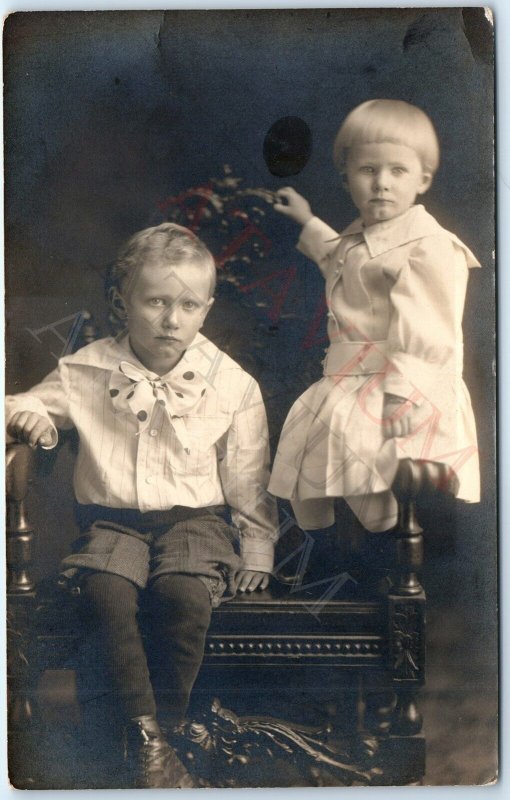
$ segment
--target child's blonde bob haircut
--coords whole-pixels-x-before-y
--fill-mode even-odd
[[[387,142],[405,145],[413,149],[420,159],[424,172],[434,175],[439,165],[440,151],[437,136],[432,123],[428,116],[419,108],[404,101],[387,99],[375,99],[364,102],[351,111],[344,121],[336,137],[333,150],[334,162],[340,173],[344,173],[349,150],[353,146],[357,145]]]

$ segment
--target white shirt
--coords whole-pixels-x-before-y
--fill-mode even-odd
[[[147,372],[130,349],[127,337],[102,339],[60,359],[57,368],[28,392],[7,397],[7,422],[18,411],[34,411],[46,417],[53,428],[55,446],[58,439],[57,429],[77,428],[80,444],[74,475],[74,492],[79,503],[121,508],[135,508],[143,511],[170,509],[176,504],[195,508],[226,504],[231,508],[233,521],[239,530],[244,569],[270,571],[273,565],[274,544],[278,535],[276,502],[266,491],[269,475],[269,450],[266,414],[258,383],[234,361],[201,334],[197,336],[171,373],[174,377],[193,370],[206,381],[206,391],[198,404],[184,416],[190,452],[183,447],[165,411],[156,403],[148,425],[142,424],[132,412],[115,410],[109,389],[112,372],[118,370],[121,361],[128,361]]]

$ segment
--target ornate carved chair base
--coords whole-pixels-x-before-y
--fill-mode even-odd
[[[200,786],[212,788],[253,788],[323,786],[383,786],[420,784],[425,773],[425,742],[423,737],[376,736],[366,732],[338,733],[330,723],[311,726],[269,716],[251,715],[238,716],[215,699],[207,710],[195,712],[179,728],[167,733],[168,739]],[[85,732],[83,726],[53,724],[49,721],[18,734],[14,732],[10,738],[10,761],[11,779],[18,789],[28,788],[57,789],[130,788],[129,776],[124,763],[121,737],[113,738],[111,729],[104,727]]]
[[[341,736],[336,735],[331,724],[315,727],[295,724],[269,716],[239,716],[227,709],[216,699],[209,710],[187,722],[171,736],[172,743],[203,786],[232,788],[288,786],[348,786],[410,784],[419,782],[423,776],[425,764],[425,743],[423,737],[376,737],[364,732]]]

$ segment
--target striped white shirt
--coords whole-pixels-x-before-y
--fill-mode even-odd
[[[128,361],[144,370],[129,346],[127,336],[102,339],[60,359],[57,368],[29,391],[7,397],[7,423],[17,411],[34,411],[46,417],[53,428],[55,446],[58,439],[57,429],[77,428],[80,444],[74,475],[74,492],[79,503],[145,511],[171,509],[175,504],[194,508],[226,504],[231,508],[233,521],[239,532],[244,568],[270,572],[273,565],[274,543],[279,535],[275,499],[266,492],[269,476],[269,444],[265,409],[258,383],[234,361],[201,334],[197,335],[172,372],[173,378],[192,370],[205,380],[206,390],[198,404],[184,417],[190,448],[183,447],[165,411],[156,403],[148,425],[142,425],[133,412],[115,410],[109,389],[112,372],[118,370],[121,361]]]

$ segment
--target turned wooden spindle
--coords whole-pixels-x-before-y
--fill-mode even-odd
[[[7,517],[6,522],[7,544],[8,590],[12,594],[26,594],[34,590],[34,581],[31,574],[33,541],[34,534],[27,518],[25,502],[29,486],[30,476],[33,466],[34,451],[26,444],[15,443],[8,445],[6,463],[7,495]]]
[[[29,488],[31,472],[34,468],[34,451],[25,443],[13,443],[7,445],[6,466],[6,477],[7,499],[6,515],[8,586],[8,593],[19,595],[28,594],[34,591],[35,585],[31,572],[33,556],[33,547],[34,533],[27,517],[25,502]],[[83,310],[77,316],[68,335],[69,350],[74,351],[96,340],[99,334],[98,328],[90,311]],[[57,449],[46,454],[50,468],[54,460]],[[44,472],[44,464],[40,461],[39,468]]]
[[[422,726],[422,717],[417,707],[416,698],[419,688],[424,684],[425,664],[425,594],[420,581],[420,572],[423,565],[423,531],[416,517],[416,503],[418,496],[433,498],[438,493],[456,494],[458,490],[458,478],[447,465],[421,460],[404,459],[400,461],[392,488],[399,504],[399,518],[395,533],[397,554],[396,580],[389,596],[389,614],[390,636],[389,661],[397,698],[391,731],[405,736],[419,733]]]
[[[93,316],[89,311],[85,310],[81,312],[81,328],[78,337],[76,349],[78,349],[83,346],[90,344],[99,338],[99,331]]]
[[[422,471],[420,463],[409,459],[405,459],[400,461],[395,480],[392,488],[398,502],[399,514],[396,532],[397,572],[397,580],[394,593],[406,596],[419,595],[422,591],[419,574],[423,564],[423,530],[419,524],[416,515],[416,499],[421,488],[422,480]]]
[[[417,701],[418,689],[400,689],[397,693],[397,700],[391,727],[391,732],[403,736],[412,736],[420,733],[423,725],[423,717],[418,707]]]
[[[456,495],[459,484],[458,477],[447,465],[423,460],[402,459],[400,462],[392,488],[394,494],[397,499],[399,508],[399,517],[396,533],[398,576],[394,593],[405,596],[419,595],[422,591],[419,574],[423,564],[423,531],[416,517],[416,501],[419,494],[431,497],[437,493]]]

